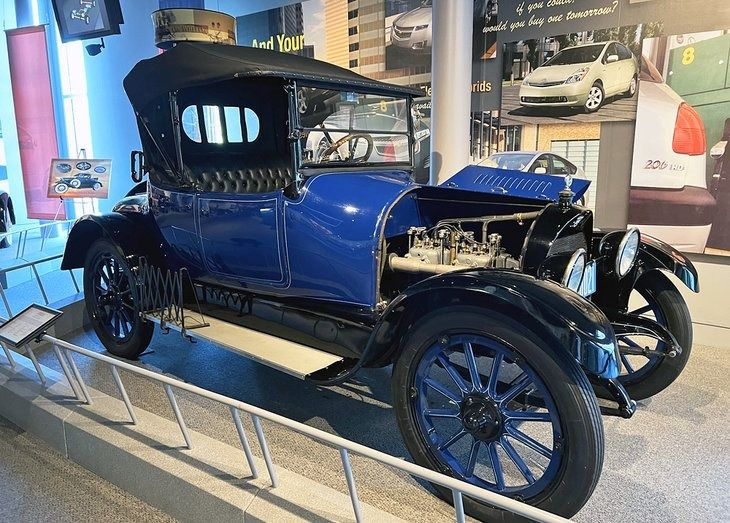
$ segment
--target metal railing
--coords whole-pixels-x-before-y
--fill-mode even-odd
[[[4,280],[3,276],[10,272],[30,268],[41,294],[45,305],[49,305],[50,302],[47,291],[37,267],[40,264],[50,262],[61,258],[64,254],[57,254],[36,260],[24,262],[8,267],[0,269],[0,277]],[[0,297],[7,312],[10,317],[14,316],[6,291],[0,283]],[[77,294],[81,291],[73,270],[68,270],[75,289]]]
[[[254,479],[259,475],[241,418],[242,411],[250,416],[268,473],[272,487],[278,487],[279,481],[261,422],[263,419],[304,435],[331,447],[338,449],[355,518],[358,523],[364,520],[355,478],[350,461],[350,452],[362,456],[426,481],[440,485],[453,493],[455,520],[460,523],[465,521],[463,495],[539,522],[565,522],[569,520],[518,501],[453,478],[379,451],[232,398],[202,388],[75,345],[45,334],[41,339],[49,342],[74,395],[78,401],[91,405],[92,398],[73,357],[74,353],[94,360],[109,366],[118,391],[133,424],[139,423],[132,403],[123,384],[119,369],[161,384],[166,393],[187,448],[192,448],[193,442],[175,396],[175,389],[185,391],[228,407],[248,464]],[[26,345],[25,349],[36,370],[42,385],[46,386],[46,379],[30,345]],[[13,369],[17,367],[11,352],[3,345],[4,351]]]
[[[75,220],[70,219],[64,220],[53,221],[42,224],[35,225],[17,230],[11,230],[0,234],[0,242],[9,238],[12,240],[13,236],[18,235],[15,255],[15,259],[22,259],[25,255],[29,233],[33,233],[39,230],[39,238],[41,241],[39,252],[42,252],[46,243],[50,238],[51,231],[55,227],[66,228],[66,234],[68,234]]]

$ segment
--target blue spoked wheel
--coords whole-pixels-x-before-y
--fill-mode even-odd
[[[682,295],[670,280],[663,274],[655,271],[644,275],[638,280],[630,299],[629,313],[655,321],[670,331],[682,348],[682,353],[672,358],[657,354],[645,355],[632,354],[638,349],[647,348],[661,352],[664,348],[664,343],[646,336],[629,334],[618,339],[623,370],[619,379],[633,400],[641,400],[652,396],[663,390],[675,381],[686,365],[692,348],[692,326],[690,314]],[[598,391],[598,395],[605,396],[605,392]]]
[[[416,324],[411,330],[395,369],[393,386],[399,425],[407,445],[416,462],[475,485],[569,517],[581,508],[592,492],[600,474],[603,454],[603,433],[599,409],[587,378],[574,360],[555,350],[524,327],[505,317],[488,315],[478,309],[451,309],[434,312]],[[507,516],[501,511],[469,498],[464,503],[470,515],[485,520],[502,520]],[[439,489],[446,498],[451,492]]]

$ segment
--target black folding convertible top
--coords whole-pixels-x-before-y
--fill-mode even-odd
[[[319,60],[258,48],[207,43],[194,43],[184,42],[155,57],[143,60],[136,64],[124,80],[124,88],[135,110],[139,110],[162,95],[180,89],[208,84],[245,76],[266,76],[290,79],[303,79],[364,89],[381,94],[406,95],[418,96],[421,92],[411,88],[372,80],[349,70]]]

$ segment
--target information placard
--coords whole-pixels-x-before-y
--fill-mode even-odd
[[[0,340],[8,346],[17,347],[23,346],[37,337],[51,326],[63,313],[60,311],[36,304],[33,304],[28,307],[0,326]]]

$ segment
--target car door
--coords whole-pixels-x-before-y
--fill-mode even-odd
[[[286,282],[285,258],[283,250],[282,191],[278,190],[273,192],[261,194],[232,194],[209,192],[198,194],[198,209],[201,251],[205,265],[212,275],[233,280],[239,283],[255,283],[282,284]]]
[[[269,116],[264,108],[261,117],[252,108],[221,105],[195,106],[194,111],[204,132],[200,138],[201,142],[216,145],[211,151],[226,151],[189,163],[198,188],[195,204],[200,256],[210,278],[246,287],[254,284],[271,285],[284,285],[288,280],[283,229],[283,189],[291,179],[291,161],[288,155],[276,154],[277,150],[271,150],[272,130],[262,128],[262,122],[280,121],[280,119],[263,120]]]
[[[609,63],[609,57],[614,56],[618,56],[618,52],[615,42],[608,45],[602,60],[604,65],[604,73],[601,78],[604,85],[605,96],[610,96],[616,93],[621,81],[621,59]]]
[[[616,44],[618,53],[620,66],[619,70],[620,78],[620,83],[617,87],[620,93],[629,89],[631,80],[636,72],[632,52],[627,47],[622,44]]]

